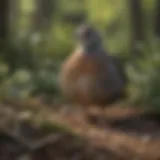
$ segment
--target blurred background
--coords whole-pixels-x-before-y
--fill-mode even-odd
[[[132,159],[147,160],[156,160],[160,159],[160,154],[159,150],[160,146],[160,115],[157,111],[160,107],[160,0],[0,0],[0,160],[25,160],[51,160],[56,159],[97,160],[101,159],[124,160]],[[66,58],[72,53],[75,48],[75,39],[74,31],[76,27],[84,21],[91,23],[98,29],[102,36],[105,49],[112,55],[119,57],[122,61],[127,75],[129,79],[129,85],[127,86],[128,96],[124,104],[118,103],[113,107],[102,110],[97,110],[93,108],[87,111],[85,107],[81,110],[74,110],[75,106],[67,105],[59,90],[58,79],[60,68]],[[103,127],[101,124],[102,120],[104,123]]]
[[[158,0],[103,0],[1,0],[0,3],[0,98],[11,97],[23,99],[32,99],[33,97],[44,96],[53,100],[54,101],[58,100],[60,96],[57,78],[60,66],[68,55],[72,52],[75,46],[74,33],[75,28],[82,22],[85,21],[89,22],[96,26],[103,36],[105,48],[113,55],[119,56],[123,61],[125,68],[130,80],[130,83],[128,87],[129,93],[129,101],[138,104],[145,104],[156,107],[160,107],[160,76],[159,72],[160,66],[160,1]]]

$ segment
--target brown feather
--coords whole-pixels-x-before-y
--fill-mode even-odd
[[[125,92],[126,82],[126,77],[122,69],[118,63],[117,59],[106,54],[92,54],[88,55],[79,51],[77,51],[74,53],[65,61],[60,74],[60,85],[62,92],[67,99],[71,102],[80,104],[85,105],[99,105],[103,106],[109,104],[111,104],[120,99],[126,96],[126,90]]]

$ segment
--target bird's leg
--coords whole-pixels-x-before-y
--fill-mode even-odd
[[[101,108],[101,112],[99,120],[100,127],[105,128],[106,126],[106,121],[105,116],[106,118],[105,112],[105,108],[103,108],[105,107]]]
[[[99,117],[99,122],[100,126],[103,126],[101,127],[106,128],[107,123],[109,123],[111,119],[111,118],[107,112],[108,109],[110,109],[116,105],[114,104],[110,104],[106,106],[102,106],[101,110],[100,119]]]
[[[103,115],[104,111],[104,109],[102,108],[99,107],[101,106],[92,106],[85,108],[87,109],[86,114],[86,118],[88,119],[89,123],[94,124],[92,125],[97,125],[101,127],[105,127],[106,126],[104,118],[106,116]]]

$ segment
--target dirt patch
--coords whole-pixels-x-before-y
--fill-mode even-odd
[[[126,117],[122,119],[118,119],[109,123],[109,127],[114,128],[120,130],[124,132],[128,132],[136,134],[140,134],[142,135],[146,134],[156,137],[154,136],[158,137],[159,136],[160,138],[160,113],[156,113],[152,112],[150,113],[145,113],[137,115]]]
[[[114,129],[118,131],[135,134],[136,135],[150,135],[156,137],[160,136],[160,112],[149,111],[143,112],[127,112],[124,116],[123,110],[121,110],[122,113],[120,117],[120,112],[117,117],[117,115],[113,113],[109,116],[105,115],[106,114],[100,115],[89,115],[88,119],[90,123],[98,127],[99,126],[99,122],[104,122],[103,128],[110,128]],[[125,108],[124,111],[125,113]]]
[[[67,159],[76,160],[87,160],[94,159],[92,160],[107,159],[105,158],[112,160],[121,160],[121,158],[117,155],[111,151],[104,148],[96,147],[89,144],[85,138],[81,138],[77,135],[73,135],[72,133],[54,131],[52,129],[52,133],[50,133],[50,136],[46,136],[42,138],[42,137],[37,138],[36,137],[37,141],[33,138],[36,132],[38,136],[42,131],[33,129],[33,125],[32,128],[27,125],[28,126],[24,129],[27,130],[27,134],[30,130],[31,131],[28,136],[22,137],[22,133],[18,135],[18,138],[14,136],[14,133],[9,132],[1,132],[0,137],[0,159],[3,160],[15,160],[19,159],[38,160],[49,160],[58,159],[69,160]],[[27,140],[31,137],[35,140],[32,142],[23,141],[24,139]],[[25,126],[23,123],[23,130]],[[32,131],[33,134],[31,134]],[[27,145],[30,144],[29,146]]]
[[[7,106],[3,104],[1,106],[0,112],[3,111],[3,117],[11,117],[11,111],[8,115],[8,110],[12,109],[14,114],[13,118],[8,120],[12,125],[7,125],[7,133],[0,135],[0,159],[5,160],[10,160],[13,157],[28,158],[29,160],[33,160],[68,159],[76,159],[85,160],[93,159],[97,160],[101,159],[118,160],[136,160],[134,159],[143,160],[156,160],[160,159],[160,154],[159,150],[160,146],[160,139],[158,136],[160,132],[159,118],[159,114],[151,111],[141,109],[116,107],[109,109],[102,110],[97,108],[97,109],[89,111],[84,108],[80,110],[70,106],[61,107],[57,109],[45,106],[36,107],[31,103],[29,103],[29,108],[25,102],[25,107],[15,105],[19,102],[15,103],[7,103]],[[33,122],[23,121],[20,124],[18,119],[13,128],[13,122],[23,112],[32,112],[31,119],[40,119],[37,124],[42,124],[43,121],[48,125],[32,126]],[[99,121],[105,122],[105,126],[100,126]],[[19,130],[14,130],[14,128],[19,128]],[[8,159],[6,155],[10,156]],[[33,106],[33,111],[31,106]]]

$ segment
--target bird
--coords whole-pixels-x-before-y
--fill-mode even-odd
[[[102,107],[102,108],[113,104],[121,99],[126,98],[127,94],[126,89],[127,81],[127,77],[124,71],[123,66],[116,57],[109,54],[109,52],[104,49],[102,37],[98,31],[95,27],[89,24],[85,23],[78,26],[75,32],[75,39],[77,43],[75,48],[71,54],[65,59],[61,67],[59,78],[59,82],[60,88],[62,93],[70,103],[77,104],[84,106],[89,106],[96,105]]]

